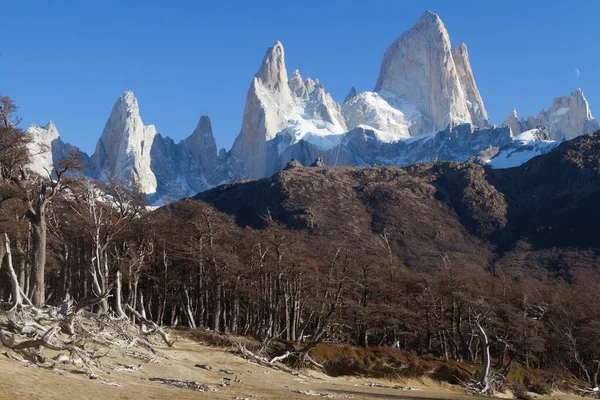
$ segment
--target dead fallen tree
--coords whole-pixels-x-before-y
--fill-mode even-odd
[[[317,362],[304,350],[296,351],[287,351],[282,355],[271,358],[261,355],[267,353],[263,346],[257,353],[250,352],[244,345],[238,345],[238,351],[241,356],[246,359],[262,366],[290,373],[295,373],[295,371],[308,367],[320,370],[324,369],[323,365],[322,365]]]

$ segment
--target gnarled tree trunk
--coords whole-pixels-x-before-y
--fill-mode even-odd
[[[490,367],[490,360],[489,341],[484,329],[481,324],[477,321],[477,326],[479,330],[480,340],[481,344],[482,358],[482,368],[480,382],[479,382],[482,388],[482,392],[487,392],[489,389],[489,383],[488,378]]]
[[[13,303],[13,309],[22,307],[22,299],[19,285],[17,276],[13,267],[12,259],[12,255],[10,245],[10,241],[8,236],[5,232],[4,237],[5,254],[6,262],[5,264],[8,269],[8,273],[10,281]]]

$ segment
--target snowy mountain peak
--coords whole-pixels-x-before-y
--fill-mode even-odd
[[[282,168],[280,156],[291,146],[303,140],[323,149],[328,149],[337,144],[346,129],[340,106],[330,96],[319,81],[308,78],[303,82],[300,73],[296,70],[288,82],[283,47],[278,41],[274,46],[268,49],[264,57],[259,70],[248,91],[241,131],[234,143],[231,153],[234,160],[242,163],[247,178],[260,178],[271,174]]]
[[[143,193],[155,193],[157,185],[156,178],[151,169],[150,151],[157,132],[153,125],[144,126],[139,111],[138,102],[132,91],[126,91],[116,102],[96,147],[95,151],[90,160],[90,169],[93,176],[98,179],[104,179],[111,174],[125,182],[135,181]]]
[[[270,90],[282,89],[288,86],[283,84],[283,83],[287,84],[288,80],[287,72],[285,65],[284,49],[282,43],[278,41],[273,45],[274,46],[267,49],[260,67],[256,75],[262,82],[263,85]]]
[[[459,47],[454,53],[460,57],[458,69],[455,63],[448,33],[443,23],[437,14],[427,11],[411,29],[404,33],[389,46],[384,55],[375,89],[376,92],[390,92],[409,105],[414,105],[428,123],[422,123],[422,133],[443,129],[448,126],[466,122],[482,125],[481,120],[488,120],[478,93],[466,53],[461,51],[464,47]],[[482,116],[475,122],[471,115],[478,112]],[[476,99],[476,104],[469,108],[469,97]],[[465,83],[465,89],[461,83]]]

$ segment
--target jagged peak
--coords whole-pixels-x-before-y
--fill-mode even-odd
[[[133,92],[134,91],[125,91],[122,96],[119,97],[116,102],[113,111],[114,112],[118,110],[123,110],[128,113],[133,114],[139,114],[139,108],[138,101]]]
[[[285,58],[283,45],[278,40],[273,46],[267,49],[260,67],[256,75],[262,82],[262,84],[271,90],[279,89],[285,87],[281,84],[288,82],[287,71],[285,65]]]
[[[308,94],[312,93],[315,87],[315,83],[309,76],[304,82],[305,87]]]
[[[298,69],[296,69],[293,74],[292,77],[288,83],[290,89],[296,96],[304,98],[308,94],[307,91],[306,86],[303,81]]]
[[[588,103],[583,91],[581,88],[577,88],[574,92],[572,92],[570,96],[572,100],[573,99],[579,99],[584,102],[585,102],[586,105],[588,105]]]
[[[354,86],[353,85],[347,96],[345,97],[344,102],[344,103],[348,101],[357,96],[357,94],[356,90]]]
[[[468,52],[466,44],[464,42],[459,44],[454,48],[454,52],[461,55],[466,58],[468,58]]]
[[[60,136],[56,127],[52,121],[48,121],[47,125],[41,125],[33,124],[28,127],[27,132],[32,139],[39,140],[37,139],[48,140],[59,139]]]
[[[421,28],[425,27],[426,28],[445,29],[443,22],[439,16],[439,15],[427,9],[422,15],[418,21],[415,25],[415,28]]]
[[[200,133],[208,133],[212,134],[212,129],[211,122],[208,116],[206,115],[202,115],[197,125],[196,130]]]
[[[49,131],[57,131],[57,129],[55,125],[52,120],[49,120],[48,122],[43,128]]]

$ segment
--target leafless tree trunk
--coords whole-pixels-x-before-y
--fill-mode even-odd
[[[127,317],[122,307],[122,279],[121,272],[119,269],[116,273],[116,281],[115,306],[115,310],[118,316],[123,318]]]
[[[481,345],[482,357],[482,368],[481,377],[479,382],[482,388],[482,392],[487,392],[489,388],[489,383],[488,378],[490,367],[490,358],[489,341],[484,329],[479,321],[476,322],[479,332]]]
[[[195,320],[191,309],[189,296],[187,288],[185,285],[182,285],[180,289],[181,298],[183,311],[188,322],[188,326],[193,329],[197,329],[196,328]]]
[[[31,264],[32,268],[30,279],[30,297],[33,303],[37,307],[43,306],[45,299],[45,274],[46,256],[47,234],[47,230],[45,212],[45,201],[43,206],[38,206],[36,211],[30,215],[32,239]]]
[[[12,294],[13,302],[13,309],[19,309],[22,305],[22,299],[18,282],[18,279],[13,267],[12,258],[12,254],[10,245],[10,241],[8,236],[5,232],[4,236],[5,256],[6,261],[5,265],[7,265],[10,282]]]

